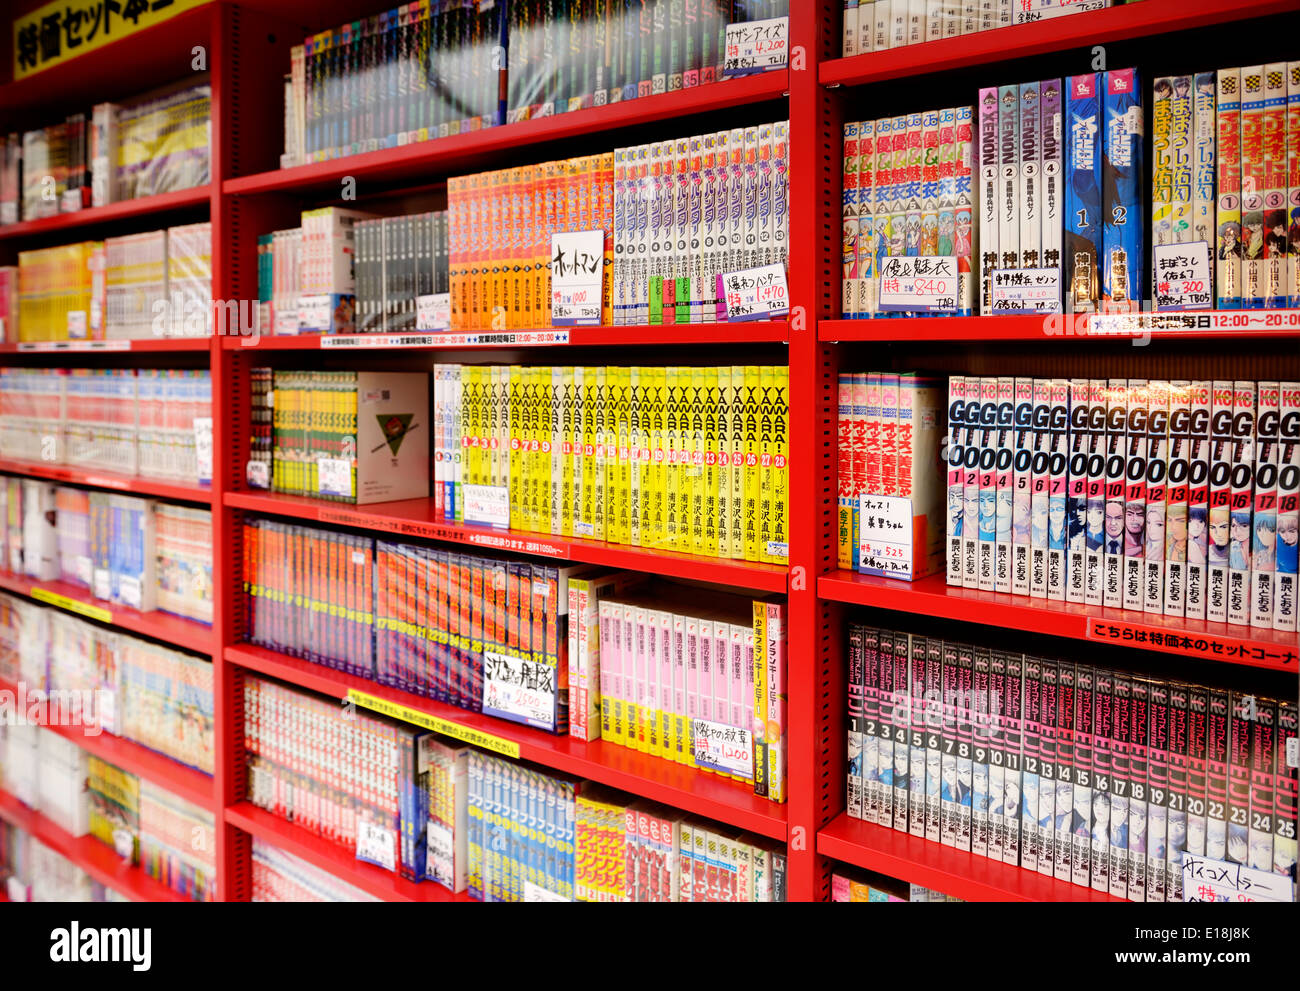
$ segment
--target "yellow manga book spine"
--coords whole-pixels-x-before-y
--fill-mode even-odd
[[[731,469],[731,492],[730,497],[728,555],[731,559],[744,560],[744,531],[745,509],[744,503],[745,445],[747,411],[744,366],[731,366],[732,395],[731,412],[731,429],[729,437]]]
[[[645,546],[656,549],[664,548],[665,466],[665,446],[664,413],[666,386],[666,369],[660,365],[646,370],[651,380],[649,399],[650,422],[647,443],[649,456],[641,467],[647,481],[642,483],[649,497],[643,496],[647,506],[646,518],[642,530],[642,539]]]
[[[719,418],[722,411],[722,402],[718,381],[718,368],[704,368],[704,393],[703,412],[704,434],[704,467],[703,544],[700,553],[712,556],[717,554],[718,482],[719,472],[717,447]]]
[[[584,374],[587,384],[588,404],[588,419],[587,423],[589,455],[585,466],[584,497],[588,499],[586,511],[591,527],[590,538],[597,540],[605,540],[605,520],[607,509],[605,466],[605,423],[609,413],[605,399],[606,370],[604,366],[587,368]]]
[[[547,501],[543,531],[554,535],[563,532],[561,523],[563,471],[561,461],[561,448],[563,428],[563,414],[561,409],[563,369],[559,366],[551,366],[543,377],[546,399],[544,407],[542,462],[547,479],[546,489]]]
[[[744,366],[745,417],[743,486],[744,496],[744,519],[742,559],[756,563],[759,559],[758,553],[760,482],[760,469],[759,464],[760,444],[761,372],[758,366]]]
[[[627,443],[623,432],[626,420],[619,410],[621,373],[617,366],[607,366],[605,375],[606,415],[605,427],[605,487],[608,506],[605,516],[605,540],[614,543],[621,542],[620,531],[620,518],[622,494],[619,473],[620,466],[619,445]]]
[[[676,549],[682,552],[691,553],[693,549],[693,508],[695,465],[694,458],[696,450],[694,429],[697,406],[695,399],[695,385],[698,369],[687,367],[681,369],[679,429],[679,474],[677,498],[678,534]]]
[[[773,437],[773,450],[771,516],[772,537],[767,560],[773,563],[784,564],[788,562],[789,426],[789,366],[777,366],[774,370],[774,404],[772,421]]]
[[[663,464],[664,478],[664,522],[663,549],[677,550],[679,529],[678,516],[679,464],[680,445],[679,434],[681,368],[674,366],[665,369],[664,454]]]
[[[716,422],[716,508],[714,553],[723,558],[730,557],[730,504],[731,470],[730,457],[731,411],[734,391],[732,387],[730,365],[715,369],[718,402]]]
[[[508,367],[508,387],[509,391],[507,435],[508,457],[508,494],[510,510],[510,526],[514,529],[523,529],[523,461],[522,400],[523,384],[521,367],[516,365]]]
[[[770,561],[768,545],[772,538],[772,525],[771,520],[772,508],[774,447],[773,414],[774,407],[773,394],[775,387],[774,369],[770,366],[761,366],[760,373],[759,415],[759,485],[757,561]]]
[[[486,390],[485,412],[487,421],[484,432],[484,476],[483,485],[496,486],[500,484],[497,460],[497,449],[493,442],[498,436],[501,397],[500,393],[502,369],[498,366],[489,366],[484,369]]]
[[[631,544],[631,481],[633,465],[632,454],[635,433],[632,428],[632,402],[631,367],[621,366],[619,370],[620,393],[618,398],[619,420],[618,478],[619,486],[619,534],[617,542],[626,545]]]
[[[753,745],[754,793],[761,796],[767,796],[767,761],[766,730],[768,714],[767,667],[766,645],[767,639],[767,604],[757,599],[753,604],[753,618],[754,646],[752,656],[754,703],[753,722],[751,727]]]
[[[542,515],[543,496],[542,492],[543,476],[541,469],[541,435],[543,395],[542,380],[544,369],[531,365],[527,371],[528,388],[527,392],[528,410],[527,421],[528,439],[527,476],[528,509],[527,528],[534,533],[543,530],[546,524]]]
[[[641,381],[641,367],[633,366],[628,369],[628,439],[627,444],[628,510],[628,545],[636,547],[642,546],[641,523],[643,496],[640,462],[643,399]]]
[[[570,390],[571,414],[569,425],[572,447],[568,461],[572,488],[570,529],[566,535],[581,537],[587,535],[583,525],[585,520],[584,511],[585,493],[583,471],[585,460],[586,422],[586,408],[584,400],[585,382],[584,369],[581,365],[570,368],[571,384]]]
[[[691,488],[690,516],[691,526],[689,552],[699,555],[704,553],[704,513],[706,480],[705,463],[706,454],[704,421],[705,417],[704,405],[707,399],[706,370],[701,367],[694,367],[691,376],[691,461],[690,466]]]
[[[565,365],[561,370],[560,398],[559,402],[562,421],[562,436],[556,439],[561,443],[561,492],[560,531],[563,536],[573,536],[576,504],[575,493],[575,453],[581,440],[577,430],[578,405],[575,401],[575,367]]]
[[[483,366],[473,366],[473,382],[472,445],[471,449],[472,471],[472,484],[479,485],[487,484],[487,452],[485,448],[485,442],[487,434],[487,390],[490,370]]]
[[[596,500],[598,489],[596,470],[596,450],[598,442],[597,423],[601,415],[596,403],[598,397],[597,368],[585,365],[582,369],[582,386],[580,398],[583,406],[582,439],[583,449],[581,461],[582,483],[582,510],[581,527],[576,529],[576,536],[593,538],[595,534]]]

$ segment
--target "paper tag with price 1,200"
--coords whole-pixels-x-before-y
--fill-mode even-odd
[[[1154,297],[1156,310],[1174,312],[1212,309],[1216,283],[1210,275],[1209,246],[1205,241],[1200,242],[1154,246],[1153,257],[1155,274]]]
[[[911,499],[863,494],[860,498],[860,521],[859,548],[863,571],[868,574],[911,580],[913,576],[913,520]]]
[[[788,315],[790,302],[784,265],[779,263],[723,274],[718,277],[722,296],[725,302],[727,320],[735,322],[742,321],[763,320]]]
[[[883,259],[880,266],[879,309],[885,311],[938,313],[956,312],[959,289],[958,263],[955,256],[916,257],[910,256],[891,256]]]

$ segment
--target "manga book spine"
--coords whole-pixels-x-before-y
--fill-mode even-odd
[[[1106,457],[1107,381],[1100,379],[1088,380],[1089,409],[1085,422],[1087,437],[1086,445],[1084,496],[1084,600],[1087,605],[1103,605],[1103,586],[1105,554],[1105,473]]]
[[[1250,626],[1272,630],[1275,607],[1279,493],[1281,390],[1277,381],[1263,381],[1256,384],[1257,400],[1255,461],[1252,529],[1251,538],[1251,567],[1249,616]]]
[[[1113,721],[1111,747],[1111,798],[1109,844],[1110,872],[1110,893],[1115,897],[1127,899],[1129,895],[1131,875],[1129,844],[1131,785],[1130,771],[1131,741],[1132,685],[1127,675],[1117,674],[1113,680]]]
[[[1074,704],[1072,809],[1068,821],[1068,831],[1070,835],[1070,879],[1075,885],[1090,887],[1091,853],[1090,831],[1092,815],[1093,759],[1093,746],[1094,672],[1092,666],[1080,664],[1076,667]]]
[[[1072,874],[1072,840],[1070,825],[1073,812],[1073,795],[1075,775],[1075,711],[1076,677],[1075,665],[1071,662],[1060,661],[1057,672],[1056,785],[1052,827],[1055,845],[1054,876],[1059,880],[1070,882]]]
[[[1217,308],[1223,310],[1242,308],[1242,139],[1242,77],[1240,68],[1218,69],[1216,92],[1216,138],[1215,263]]]
[[[1169,152],[1171,160],[1171,181],[1170,236],[1167,243],[1188,243],[1193,239],[1194,119],[1194,107],[1190,91],[1192,80],[1190,76],[1182,75],[1171,79]]]
[[[978,470],[978,500],[977,505],[979,550],[977,584],[981,590],[992,591],[996,589],[996,520],[998,436],[997,412],[998,408],[998,378],[994,376],[981,377],[980,406],[981,440]]]
[[[841,53],[843,57],[847,57],[858,54],[859,22],[859,0],[844,0],[842,8],[842,28]]]
[[[1262,700],[1257,703],[1251,736],[1251,774],[1247,864],[1252,868],[1271,872],[1274,862],[1274,854],[1276,797],[1275,793],[1276,781],[1275,775],[1278,705],[1271,701]]]
[[[1127,451],[1125,468],[1124,501],[1125,518],[1123,572],[1123,608],[1142,611],[1146,515],[1146,488],[1148,429],[1148,384],[1147,380],[1129,379],[1127,386],[1128,401],[1126,425]]]
[[[979,125],[978,162],[980,181],[978,198],[980,214],[979,233],[980,281],[981,289],[980,313],[991,313],[992,299],[991,293],[992,273],[1000,267],[999,218],[1000,161],[998,88],[990,87],[979,91]]]
[[[1231,714],[1229,692],[1209,688],[1205,693],[1208,700],[1208,711],[1205,722],[1206,824],[1204,856],[1217,860],[1228,859],[1229,851],[1228,821]]]
[[[1126,431],[1128,408],[1128,386],[1125,379],[1110,379],[1106,391],[1106,434],[1104,476],[1104,510],[1105,518],[1103,552],[1103,605],[1110,607],[1120,607],[1123,600],[1123,560],[1125,536],[1125,512],[1127,440]]]
[[[1256,430],[1256,382],[1237,380],[1233,386],[1233,396],[1230,513],[1231,526],[1228,553],[1227,622],[1232,625],[1250,625],[1250,612],[1252,515],[1255,474]]]
[[[1194,685],[1186,690],[1187,732],[1187,829],[1185,851],[1194,856],[1205,856],[1210,829],[1208,780],[1209,730],[1208,690]],[[1219,847],[1221,853],[1223,842],[1221,837]]]
[[[862,627],[864,692],[863,702],[862,746],[863,820],[883,825],[880,814],[881,796],[879,765],[881,711],[880,640],[880,631],[873,627]]]
[[[1141,80],[1136,69],[1110,70],[1106,73],[1105,117],[1106,133],[1104,155],[1107,166],[1103,175],[1103,200],[1112,206],[1103,219],[1103,270],[1102,296],[1107,310],[1128,310],[1140,303],[1143,293],[1142,271],[1145,255],[1143,249],[1144,228],[1141,194],[1144,120],[1142,111]]]
[[[847,649],[848,674],[847,683],[848,690],[847,713],[848,717],[846,809],[851,818],[863,818],[862,736],[863,730],[865,688],[863,629],[859,624],[850,624]]]
[[[860,249],[859,240],[859,210],[860,164],[859,137],[861,125],[857,122],[846,122],[843,127],[843,169],[841,214],[842,220],[842,288],[841,311],[845,318],[856,316],[855,286],[859,275],[858,269]]]
[[[1030,570],[1030,596],[1037,598],[1048,598],[1048,530],[1050,510],[1050,468],[1052,452],[1051,405],[1053,379],[1033,379],[1033,453],[1031,465],[1030,528],[1031,565]]]
[[[1006,673],[1001,703],[1002,720],[1000,733],[1004,758],[1004,788],[1003,811],[1004,817],[1003,862],[1015,866],[1022,864],[1024,837],[1022,829],[1024,742],[1023,710],[1024,692],[1023,672],[1024,660],[1023,655],[1008,653],[1004,657]]]
[[[1039,797],[1041,782],[1042,729],[1041,724],[1042,700],[1041,658],[1025,656],[1023,667],[1024,696],[1022,805],[1021,816],[1023,848],[1021,854],[1021,866],[1030,871],[1039,872],[1041,852],[1041,833],[1039,827]]]
[[[1248,862],[1249,820],[1251,793],[1251,750],[1252,724],[1257,715],[1258,707],[1253,696],[1245,697],[1233,691],[1229,696],[1227,708],[1229,718],[1228,737],[1227,808],[1227,839],[1225,859],[1230,862],[1244,865]]]
[[[1297,769],[1290,759],[1297,735],[1297,705],[1293,702],[1279,702],[1277,709],[1274,791],[1275,803],[1274,812],[1273,873],[1288,875],[1293,871],[1296,860],[1297,789]]]
[[[1166,747],[1167,753],[1167,804],[1166,839],[1163,865],[1157,865],[1165,874],[1164,886],[1167,901],[1182,902],[1182,856],[1187,847],[1189,799],[1188,754],[1188,686],[1179,682],[1170,682],[1167,687],[1167,704],[1168,726]],[[1152,852],[1158,857],[1160,852],[1153,832]],[[1153,720],[1158,719],[1159,709],[1153,709]],[[1153,721],[1153,742],[1156,737],[1155,725]],[[1153,789],[1157,786],[1153,770]]]
[[[946,577],[947,585],[959,587],[963,584],[963,542],[965,410],[966,378],[958,375],[949,377],[948,436],[946,494],[946,534],[948,547]]]
[[[1012,469],[1013,496],[1012,511],[1012,540],[1011,591],[1018,595],[1029,595],[1031,582],[1031,526],[1033,473],[1032,469],[1036,437],[1034,426],[1034,380],[1027,377],[1016,377],[1014,381],[1013,422],[1014,443]]]
[[[1094,73],[1067,78],[1068,92],[1064,114],[1068,132],[1065,141],[1065,198],[1064,275],[1066,291],[1066,313],[1095,313],[1099,302],[1101,281],[1099,271],[1102,243],[1102,123],[1100,107],[1101,74]]]
[[[1163,610],[1167,515],[1166,504],[1168,469],[1170,388],[1168,381],[1150,381],[1148,388],[1146,483],[1146,537],[1144,551],[1142,609],[1149,613],[1159,613]]]
[[[893,829],[906,833],[908,829],[909,796],[910,730],[909,709],[910,705],[909,686],[911,652],[909,635],[895,631],[893,653],[893,679],[890,699],[893,743],[893,770],[892,775],[893,797]]]
[[[1263,208],[1262,220],[1264,273],[1263,295],[1265,309],[1282,309],[1288,305],[1287,255],[1289,247],[1288,206],[1287,63],[1273,63],[1264,66],[1264,113],[1262,150]]]
[[[1007,674],[1006,654],[999,650],[991,650],[988,655],[987,701],[984,716],[982,745],[985,749],[988,771],[987,789],[988,843],[987,856],[998,862],[1004,862],[1007,831],[1006,796],[1006,768],[1004,712]],[[982,742],[977,740],[977,748]]]
[[[972,662],[972,695],[970,703],[971,747],[972,774],[970,787],[971,795],[971,851],[982,856],[1001,856],[1000,844],[994,841],[990,816],[989,713],[989,694],[991,670],[991,658],[989,648],[978,647],[974,650]]]
[[[999,376],[997,382],[995,469],[995,546],[994,582],[997,592],[1012,592],[1012,528],[1014,512],[1015,406],[1015,394],[1016,378],[1009,376]]]
[[[1265,115],[1265,66],[1258,65],[1241,68],[1241,191],[1242,309],[1264,309],[1266,281],[1263,235],[1265,180],[1264,147]]]
[[[942,832],[941,776],[943,743],[942,673],[943,669],[943,643],[941,638],[926,638],[924,701],[925,753],[924,787],[925,793],[925,838],[932,842],[941,842]]]
[[[973,261],[972,229],[975,206],[973,108],[968,105],[955,108],[953,112],[953,160],[954,178],[953,251],[957,258],[959,294],[960,301],[957,313],[961,316],[975,315],[977,289]],[[941,217],[940,238],[946,237]]]
[[[868,120],[858,124],[858,161],[856,211],[857,229],[855,237],[856,253],[856,281],[851,315],[861,318],[873,316],[877,313],[876,286],[877,282],[878,238],[876,223],[878,192],[875,186],[876,176],[876,122]],[[782,251],[788,253],[788,247],[783,244]],[[778,217],[778,221],[784,225],[786,221]]]
[[[998,130],[999,176],[997,194],[999,259],[997,268],[1010,269],[1019,267],[1021,262],[1019,219],[1021,193],[1036,186],[1038,161],[1035,153],[1032,168],[1032,182],[1024,176],[1021,143],[1022,136],[1020,87],[1013,84],[998,87]],[[1036,121],[1029,129],[1036,141],[1037,130]],[[1036,90],[1033,108],[1036,114]]]
[[[928,111],[922,114],[921,137],[921,152],[922,158],[919,175],[920,221],[918,255],[925,257],[938,255],[940,198],[940,172],[939,151],[941,111]]]
[[[1130,878],[1128,896],[1130,901],[1151,901],[1150,881],[1147,875],[1147,857],[1149,834],[1151,796],[1149,782],[1149,734],[1150,700],[1147,682],[1134,677],[1131,681],[1132,702],[1130,726],[1130,800],[1128,845]]]
[[[1040,691],[1039,748],[1039,781],[1037,817],[1039,852],[1038,872],[1050,877],[1055,875],[1055,807],[1058,764],[1057,741],[1057,722],[1059,714],[1058,662],[1044,659],[1040,664],[1041,687]]]
[[[1188,548],[1190,541],[1188,504],[1190,470],[1192,382],[1176,381],[1170,384],[1168,465],[1167,475],[1164,595],[1163,611],[1165,615],[1183,616],[1186,606]]]
[[[1072,522],[1067,513],[1069,454],[1070,381],[1064,379],[1053,379],[1050,386],[1050,406],[1048,426],[1051,431],[1048,470],[1048,509],[1047,598],[1057,600],[1066,600],[1068,579],[1068,544]]]
[[[1040,120],[1039,82],[1020,84],[1019,93],[1018,141],[1019,145],[1019,175],[1018,179],[1019,201],[1016,211],[1019,219],[1019,256],[1015,267],[1038,268],[1041,260],[1041,200],[1042,136]]]
[[[1153,248],[1174,243],[1172,217],[1173,211],[1174,157],[1172,137],[1173,103],[1173,77],[1157,77],[1153,83],[1152,124],[1152,184],[1151,203]],[[1153,264],[1153,280],[1155,275]]]
[[[1192,207],[1188,242],[1205,242],[1209,260],[1209,277],[1212,284],[1216,278],[1215,222],[1216,136],[1216,77],[1214,71],[1197,72],[1192,78],[1193,88],[1192,161],[1191,163]]]
[[[958,760],[958,700],[960,679],[957,644],[944,641],[942,645],[941,695],[942,699],[942,723],[941,740],[942,752],[940,766],[941,844],[956,847],[959,833],[959,801],[957,792]]]
[[[1297,577],[1297,531],[1300,527],[1300,382],[1281,382],[1280,387],[1280,407],[1278,447],[1276,582],[1273,616],[1273,629],[1294,633],[1297,625],[1298,602]]]
[[[1091,888],[1096,891],[1109,892],[1111,871],[1109,830],[1111,818],[1112,784],[1112,753],[1115,718],[1114,705],[1114,676],[1109,670],[1096,669],[1094,680],[1093,759],[1093,786],[1091,798]]]
[[[928,637],[910,636],[910,645],[908,697],[909,740],[908,811],[908,830],[911,835],[925,838],[925,780],[926,758],[925,717],[925,677]]]
[[[837,563],[841,569],[853,569],[852,547],[857,542],[852,532],[853,512],[853,450],[851,442],[852,430],[852,377],[848,374],[839,374],[837,386]]]
[[[894,772],[894,663],[894,635],[892,631],[880,630],[877,637],[878,661],[878,690],[879,706],[877,768],[879,787],[878,823],[892,829],[895,820],[893,776]]]
[[[1232,381],[1213,381],[1211,388],[1208,493],[1208,532],[1207,619],[1213,622],[1225,622],[1227,618],[1229,547],[1233,462],[1233,411],[1234,391]]]

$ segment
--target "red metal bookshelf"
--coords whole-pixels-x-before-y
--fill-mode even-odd
[[[26,354],[39,355],[62,354],[89,355],[126,352],[159,354],[208,351],[211,347],[209,338],[193,338],[162,337],[156,338],[125,340],[81,340],[34,342],[0,342],[0,354]]]
[[[840,814],[817,834],[817,849],[822,855],[954,896],[966,901],[1122,901],[1109,895],[984,857]]]
[[[1282,339],[1300,336],[1300,310],[1263,310],[1170,314],[1148,314],[1133,318],[1048,315],[1044,316],[1019,315],[857,320],[825,320],[818,323],[818,339],[830,342],[927,342],[950,341],[956,342],[1009,341],[1060,348],[1076,340],[1128,340],[1149,336],[1153,339],[1211,339],[1236,340]]]
[[[127,219],[149,217],[152,223],[156,215],[208,207],[213,192],[209,183],[196,187],[59,214],[51,217],[30,220],[0,227],[0,241],[19,239],[64,232],[79,232],[81,228],[93,227]],[[165,222],[159,217],[156,224],[160,226]]]
[[[177,902],[189,900],[122,859],[112,848],[90,835],[75,837],[43,815],[27,807],[6,791],[0,790],[0,817],[32,836],[79,867],[95,880],[136,901],[161,902]]]
[[[601,741],[585,742],[566,735],[556,735],[451,706],[257,646],[226,647],[227,662],[340,699],[356,691],[518,747],[518,758],[601,783],[782,841],[786,835],[786,807],[759,797],[741,783]]]
[[[210,503],[212,499],[211,486],[179,483],[94,469],[86,469],[69,466],[0,458],[0,473],[23,475],[66,484],[108,489],[171,500],[204,503]]]

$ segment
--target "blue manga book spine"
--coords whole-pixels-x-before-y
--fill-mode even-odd
[[[1142,203],[1144,118],[1140,92],[1141,80],[1136,68],[1106,72],[1104,161],[1103,166],[1103,299],[1107,309],[1122,311],[1141,308],[1141,275],[1144,259],[1144,229]]]
[[[1067,313],[1096,312],[1100,289],[1099,267],[1102,227],[1101,194],[1101,160],[1102,140],[1099,111],[1100,74],[1069,77],[1066,101],[1064,256]]]

